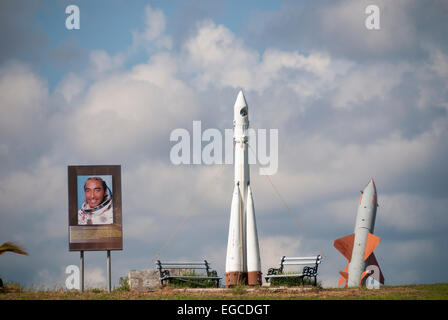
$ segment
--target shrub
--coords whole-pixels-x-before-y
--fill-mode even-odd
[[[246,293],[247,292],[244,285],[237,285],[233,287],[232,287],[231,291],[233,295],[242,295]]]
[[[294,286],[307,285],[314,285],[314,278],[304,277],[286,277],[282,278],[270,278],[271,286],[285,286],[290,287]]]
[[[129,283],[128,278],[127,276],[123,277],[120,277],[119,282],[119,287],[114,289],[114,291],[130,291],[130,287]]]
[[[205,274],[197,274],[194,272],[190,272],[192,273],[185,273],[180,276],[191,277],[199,277],[197,278],[199,279],[178,279],[180,278],[170,280],[170,285],[171,285],[177,288],[204,288],[215,287],[216,283],[214,280],[202,279],[199,278],[200,276],[208,276]],[[216,271],[212,270],[211,273],[212,276],[216,274]]]

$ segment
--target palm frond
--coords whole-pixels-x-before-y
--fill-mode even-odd
[[[12,252],[19,254],[28,255],[28,254],[23,247],[18,244],[14,242],[4,242],[0,247],[0,255],[1,255],[7,251]]]

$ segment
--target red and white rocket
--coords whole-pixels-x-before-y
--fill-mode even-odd
[[[248,107],[243,92],[239,91],[234,107],[234,186],[230,217],[228,241],[226,261],[226,286],[234,286],[240,284],[257,285],[261,285],[262,281],[261,274],[261,266],[258,239],[254,206],[250,184],[250,179],[248,157],[248,129],[249,125],[248,114]]]
[[[355,229],[353,234],[338,239],[334,241],[334,247],[338,250],[348,259],[348,263],[343,272],[340,272],[341,276],[338,286],[346,282],[346,287],[357,287],[362,286],[363,282],[369,276],[375,279],[379,283],[384,284],[384,278],[373,251],[378,245],[380,241],[380,237],[373,235],[377,208],[377,196],[376,187],[372,178],[369,183],[362,192],[357,213]]]

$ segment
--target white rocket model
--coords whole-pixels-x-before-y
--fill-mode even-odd
[[[249,125],[248,114],[248,107],[242,91],[240,91],[236,100],[234,107],[234,163],[235,167],[234,176],[234,186],[230,217],[226,264],[226,286],[234,286],[240,284],[261,285],[261,266],[257,231],[254,206],[250,184],[249,166],[248,159],[248,129]]]
[[[384,284],[384,278],[373,251],[378,245],[381,238],[373,234],[377,207],[377,194],[374,182],[372,178],[369,183],[362,192],[357,213],[355,229],[353,234],[338,239],[334,241],[334,247],[340,251],[349,261],[344,271],[340,272],[341,276],[338,284],[339,286],[345,282],[347,287],[361,287],[366,276],[372,277],[379,283]]]

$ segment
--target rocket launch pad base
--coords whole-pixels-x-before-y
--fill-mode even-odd
[[[259,271],[251,271],[253,272],[248,272],[248,285],[253,286],[260,285],[261,287],[262,283],[262,273]]]
[[[225,278],[226,286],[228,287],[240,285],[246,285],[248,276],[247,272],[244,272],[236,271],[234,272],[228,272],[225,274]]]

